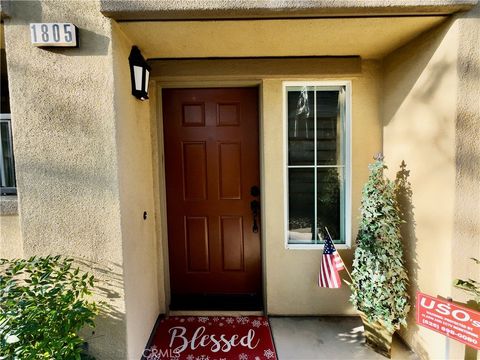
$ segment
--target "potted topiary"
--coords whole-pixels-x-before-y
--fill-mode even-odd
[[[410,307],[407,291],[408,276],[403,261],[403,251],[400,231],[401,217],[395,194],[395,183],[386,178],[384,174],[385,166],[382,155],[377,155],[374,163],[369,166],[370,172],[369,178],[363,189],[361,204],[361,218],[356,242],[357,246],[354,254],[351,289],[352,290],[351,301],[356,309],[360,314],[364,324],[366,344],[371,347],[377,352],[389,358],[391,357],[391,346],[393,333],[402,325],[406,325],[406,317]]]

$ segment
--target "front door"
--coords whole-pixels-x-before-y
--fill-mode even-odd
[[[258,134],[258,88],[217,88],[213,89],[164,89],[162,95],[165,154],[169,256],[171,292],[171,309],[255,309],[261,307],[261,266],[259,220],[259,157]]]

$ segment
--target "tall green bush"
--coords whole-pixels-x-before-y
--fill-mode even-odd
[[[401,324],[406,325],[406,317],[409,310],[409,297],[407,293],[408,278],[403,261],[403,252],[400,226],[402,222],[395,194],[396,184],[385,177],[384,172],[386,168],[382,156],[377,156],[375,162],[369,166],[370,173],[369,178],[363,189],[361,204],[361,216],[353,265],[351,288],[352,292],[351,301],[356,309],[364,313],[371,322],[379,321],[391,332],[395,331]]]
[[[86,325],[94,326],[94,318],[97,313],[97,307],[94,302],[89,300],[94,283],[94,276],[87,273],[81,273],[79,268],[74,268],[72,259],[64,259],[59,256],[33,257],[29,259],[0,260],[0,359],[79,359],[87,357],[84,353],[83,348],[84,341],[78,334],[79,330]]]

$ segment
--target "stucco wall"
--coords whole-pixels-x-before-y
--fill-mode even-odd
[[[460,15],[448,23],[419,37],[391,54],[385,59],[384,145],[387,162],[391,165],[390,173],[393,178],[402,159],[406,162],[413,193],[411,204],[405,203],[411,221],[404,226],[403,231],[406,243],[406,257],[411,280],[411,295],[413,299],[416,289],[431,295],[451,296],[457,301],[466,301],[465,295],[451,287],[454,277],[478,278],[479,272],[467,259],[480,254],[480,206],[479,169],[478,164],[480,153],[478,138],[480,131],[479,117],[480,109],[479,103],[478,68],[480,61],[478,45],[480,41],[478,21],[479,11],[478,5],[476,11],[466,15]],[[445,338],[431,331],[415,326],[413,308],[410,314],[408,330],[403,332],[405,338],[422,358],[445,358]],[[450,358],[463,358],[464,346],[455,342],[450,342]]]
[[[136,100],[131,94],[130,72],[128,58],[133,44],[114,22],[112,29],[113,60],[117,135],[116,135],[120,192],[121,220],[124,268],[128,359],[139,359],[142,353],[160,311],[159,302],[156,255],[157,249],[155,219],[151,137],[149,112],[152,102]],[[143,218],[146,211],[146,219]]]
[[[18,189],[19,193],[20,223],[23,240],[24,255],[57,254],[74,257],[99,279],[96,292],[99,299],[106,301],[108,305],[98,318],[95,333],[86,332],[86,338],[95,354],[101,359],[121,359],[126,353],[126,334],[123,273],[122,234],[117,167],[111,39],[111,21],[100,14],[98,2],[10,1],[10,18],[5,20],[4,28],[9,78]],[[75,49],[39,49],[30,44],[29,22],[49,22],[62,21],[75,23],[79,29],[80,47]]]
[[[0,258],[23,258],[23,251],[19,215],[0,215]]]
[[[119,20],[158,19],[156,20],[179,19],[246,18],[309,17],[330,17],[353,16],[426,14],[430,13],[439,14],[452,13],[458,11],[468,9],[473,5],[475,0],[407,0],[359,0],[355,1],[347,0],[284,0],[280,1],[262,0],[253,1],[247,0],[228,1],[216,0],[199,0],[195,1],[173,0],[168,1],[162,0],[139,0],[133,1],[101,0],[102,12],[107,15]]]
[[[344,285],[341,290],[322,289],[318,287],[317,282],[322,250],[286,250],[285,245],[284,223],[285,219],[284,186],[285,182],[283,168],[284,160],[283,109],[282,81],[277,79],[264,79],[263,83],[262,112],[263,122],[262,137],[264,166],[262,170],[264,180],[263,187],[264,231],[266,274],[267,308],[269,314],[280,315],[353,314],[353,310],[348,300],[351,291]],[[368,164],[381,149],[382,139],[382,130],[380,114],[381,84],[381,65],[374,61],[363,61],[361,75],[353,77],[337,77],[337,79],[352,79],[352,210],[351,214],[352,228],[352,244],[356,235],[360,202],[361,189],[368,176]],[[343,260],[350,266],[354,250],[339,250]],[[327,80],[332,78],[324,75],[319,78],[312,75],[311,80]],[[349,69],[344,69],[345,73],[350,73]]]

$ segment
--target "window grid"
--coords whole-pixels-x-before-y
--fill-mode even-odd
[[[12,131],[11,133],[11,119],[10,114],[1,114],[0,121],[0,195],[11,195],[16,194],[16,189],[15,168],[13,156]],[[13,172],[10,174],[12,177],[11,182],[13,186],[8,186],[7,181],[7,167]],[[7,152],[9,164],[5,164],[4,147],[4,140],[7,144]],[[1,131],[3,127],[5,131]]]
[[[314,139],[313,137],[314,145],[314,231],[313,235],[314,239],[314,244],[317,244],[318,238],[318,228],[317,224],[318,214],[318,203],[317,199],[318,195],[317,187],[318,189],[317,179],[318,175],[317,166],[317,126],[317,87],[313,87],[314,105],[314,112],[313,116],[314,122],[313,120],[314,126]]]
[[[349,193],[350,189],[350,176],[348,172],[347,163],[349,158],[350,140],[350,133],[348,124],[349,102],[347,95],[347,81],[337,85],[312,85],[311,83],[293,84],[285,84],[285,91],[286,99],[288,99],[288,87],[309,87],[313,88],[314,98],[314,165],[290,165],[289,152],[289,143],[288,128],[289,124],[288,113],[288,101],[286,101],[286,145],[285,149],[286,163],[286,181],[287,185],[285,193],[286,197],[286,244],[287,248],[317,248],[323,244],[318,235],[318,173],[317,169],[342,169],[339,175],[341,180],[340,183],[340,239],[332,239],[335,240],[343,240],[339,247],[345,246],[349,248],[350,244],[349,231],[347,227],[349,223],[346,211],[350,205]],[[313,243],[300,245],[289,243],[288,233],[289,223],[289,216],[288,183],[290,169],[314,169],[314,234]],[[332,165],[319,165],[317,155],[317,91],[329,91],[335,90],[339,91],[339,104],[340,110],[338,114],[340,131],[342,132],[339,160],[342,164]]]

